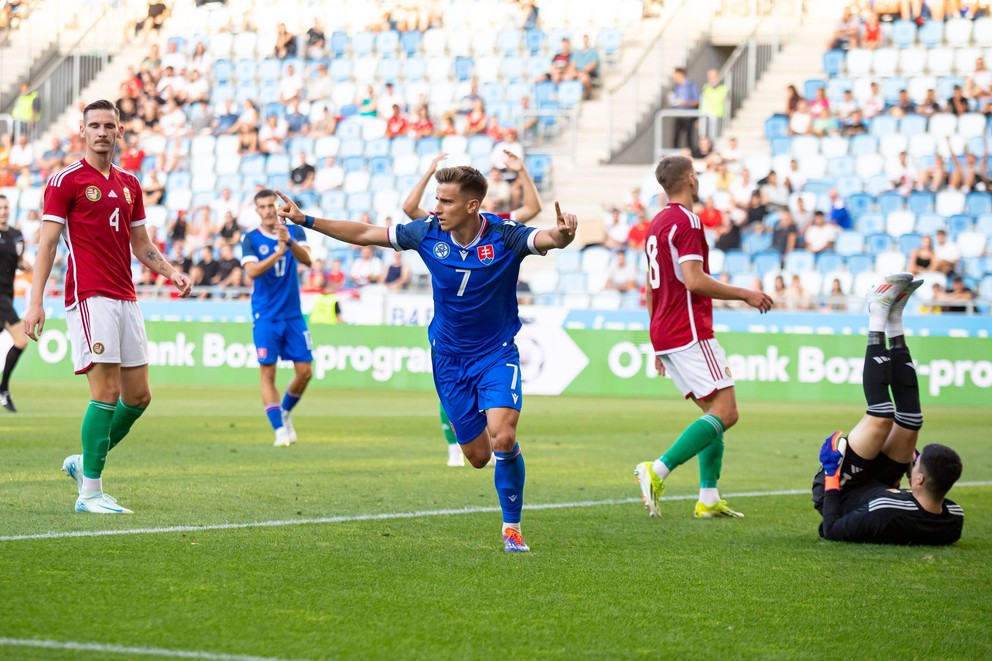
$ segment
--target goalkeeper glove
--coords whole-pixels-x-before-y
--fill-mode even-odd
[[[825,489],[830,490],[836,490],[840,488],[840,467],[844,457],[847,441],[842,435],[842,431],[838,430],[825,440],[821,448],[819,458],[824,471],[825,479]]]

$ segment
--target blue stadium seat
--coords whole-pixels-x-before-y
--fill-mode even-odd
[[[323,209],[343,209],[346,207],[347,195],[340,189],[332,189],[322,194],[320,201],[320,207]]]
[[[353,63],[351,59],[336,59],[331,62],[329,69],[329,74],[332,80],[336,82],[345,82],[351,80],[353,68]]]
[[[336,31],[331,34],[329,42],[330,51],[335,60],[344,56],[348,50],[350,40],[348,34],[342,31]]]
[[[416,153],[416,141],[414,138],[407,136],[399,136],[393,138],[389,154],[394,157]]]
[[[617,28],[603,28],[599,34],[599,47],[607,60],[615,60],[622,45],[623,31]]]
[[[933,20],[928,20],[918,29],[917,36],[920,43],[927,48],[933,48],[941,44],[943,38],[944,28],[944,23]]]
[[[789,136],[774,137],[770,140],[771,154],[773,156],[787,155],[791,154],[792,138]]]
[[[726,252],[724,260],[724,272],[732,276],[750,272],[751,260],[749,255],[739,250],[731,250]]]
[[[846,53],[841,50],[834,49],[826,52],[823,56],[823,68],[825,73],[831,78],[837,77],[843,69],[846,57]]]
[[[265,165],[265,157],[260,155],[247,155],[242,158],[240,168],[241,173],[247,175],[264,175]]]
[[[937,81],[936,92],[937,99],[949,99],[953,93],[953,87],[958,86],[964,86],[964,78],[960,76],[940,76]]]
[[[947,220],[947,231],[950,238],[954,241],[961,233],[971,231],[974,225],[974,220],[971,216],[962,214],[951,215]]]
[[[559,250],[554,252],[555,258],[555,267],[558,272],[572,272],[581,270],[582,253],[577,250],[567,250]]]
[[[872,270],[874,265],[874,257],[863,253],[849,255],[846,260],[847,268],[851,275],[855,276],[863,272]]]
[[[426,60],[420,57],[412,56],[403,59],[401,64],[403,79],[407,82],[418,82],[424,80],[426,73]]]
[[[902,194],[896,191],[888,191],[878,196],[877,200],[879,211],[884,217],[893,211],[904,209],[904,203],[905,199]]]
[[[375,50],[377,55],[381,58],[394,58],[400,44],[400,36],[398,32],[394,30],[385,30],[387,31],[378,32],[375,37]]]
[[[925,117],[915,114],[909,114],[902,118],[900,125],[900,133],[909,136],[927,133],[927,121]]]
[[[922,236],[914,231],[910,233],[906,233],[899,237],[899,247],[900,251],[907,255],[920,246],[922,242]]]
[[[308,156],[308,159],[313,157],[315,143],[312,137],[306,136],[296,136],[289,141],[287,150],[290,154],[295,156],[302,152]]]
[[[781,269],[782,259],[781,254],[777,251],[770,251],[766,250],[753,255],[752,262],[755,270],[759,276],[763,276],[767,273]]]
[[[191,176],[189,171],[183,170],[178,170],[169,174],[166,181],[166,189],[187,189],[191,187]]]
[[[844,258],[836,253],[827,251],[816,254],[816,268],[821,274],[825,274],[841,270],[844,264]]]
[[[231,82],[233,78],[235,70],[234,64],[228,59],[219,59],[214,62],[212,69],[212,76],[214,84],[227,84]]]
[[[892,28],[890,34],[890,38],[893,45],[898,48],[905,48],[911,46],[915,41],[917,29],[914,22],[907,20],[897,20],[892,23]]]
[[[523,32],[518,29],[504,29],[497,32],[497,48],[503,57],[515,56],[519,54],[523,40]]]
[[[387,173],[391,173],[392,169],[392,158],[386,155],[372,156],[369,161],[369,168],[370,174],[374,176],[380,174]]]
[[[368,162],[364,156],[360,155],[352,155],[350,156],[344,156],[341,160],[341,164],[346,174],[353,172],[361,172],[368,169]]]
[[[290,175],[287,173],[277,173],[275,174],[269,174],[267,180],[267,187],[271,190],[286,190],[290,182]]]
[[[372,174],[369,185],[369,191],[374,194],[382,192],[393,192],[397,191],[395,177],[387,170],[376,170],[375,162],[383,160],[386,157],[378,157],[370,162],[370,171]]]
[[[794,250],[786,256],[784,269],[790,273],[799,274],[813,270],[814,266],[814,254],[805,250]]]
[[[751,255],[755,255],[767,250],[771,247],[772,236],[771,232],[764,232],[760,233],[748,232],[744,236],[742,242],[742,247],[743,251]]]
[[[866,236],[865,239],[866,250],[869,255],[876,256],[881,253],[892,251],[894,244],[892,237],[886,233],[878,232]]]
[[[407,58],[416,57],[419,53],[423,34],[417,30],[410,30],[400,34],[400,48]]]
[[[375,41],[375,34],[367,31],[361,31],[355,33],[352,37],[351,42],[352,56],[357,58],[371,56],[373,52]]]
[[[274,82],[279,81],[282,74],[281,61],[275,58],[265,58],[258,65],[257,74],[260,83],[264,84],[268,82]],[[242,62],[246,62],[246,60],[239,60],[239,68]]]
[[[266,160],[265,171],[267,175],[280,174],[288,174],[292,167],[291,161],[289,155],[284,153],[274,153],[269,155]]]
[[[922,235],[933,235],[937,230],[945,227],[945,220],[943,216],[935,213],[925,213],[919,215],[917,219],[916,232]]]
[[[360,212],[369,211],[373,208],[371,192],[365,191],[361,191],[348,194],[347,199],[347,210],[350,212]]]
[[[469,56],[459,55],[454,58],[454,72],[455,80],[460,82],[467,81],[472,77],[472,71],[474,67],[474,60]]]
[[[550,181],[551,169],[551,158],[549,154],[543,153],[529,153],[525,155],[525,165],[536,185],[540,190],[548,185]]]
[[[216,185],[216,190],[221,191],[227,189],[236,194],[241,190],[242,185],[241,174],[222,174],[217,176]]]
[[[556,86],[550,82],[537,82],[534,87],[534,101],[539,104],[555,100],[556,96]]]
[[[879,152],[879,142],[877,137],[868,134],[854,135],[850,140],[850,152],[852,156],[858,156],[864,154],[874,154]]]
[[[908,89],[909,83],[908,79],[904,77],[890,76],[881,79],[881,94],[886,103],[893,104],[898,101],[898,93],[904,89]]]
[[[879,138],[898,132],[898,119],[889,115],[878,115],[871,120],[870,129],[870,134]]]
[[[420,156],[433,156],[441,152],[441,139],[434,136],[427,136],[429,137],[420,138],[416,144],[416,153]]]
[[[846,198],[852,195],[863,193],[864,181],[859,177],[855,175],[853,176],[841,177],[836,180],[836,187],[840,196]],[[869,195],[872,205],[874,202],[874,195]]]
[[[523,57],[513,55],[509,55],[504,57],[501,63],[501,76],[509,83],[522,81],[527,78],[526,71],[526,63]]]
[[[827,85],[827,96],[832,104],[839,103],[843,100],[844,91],[853,90],[853,82],[851,78],[846,77],[828,78]]]
[[[386,156],[390,154],[391,144],[391,139],[384,137],[380,137],[366,142],[365,147],[364,155],[369,158]]]
[[[377,78],[382,82],[387,82],[394,83],[399,79],[402,61],[395,58],[381,58],[377,65]]]
[[[837,254],[843,257],[848,257],[852,255],[863,253],[864,239],[860,232],[853,230],[844,230],[839,233],[835,242],[835,250]]]
[[[545,35],[542,29],[536,28],[531,28],[526,30],[525,35],[525,49],[532,57],[544,51]],[[603,47],[602,40],[599,46]]]
[[[780,137],[787,137],[789,121],[787,116],[782,115],[775,115],[765,120],[764,125],[764,129],[765,137],[770,140]]]
[[[930,213],[934,212],[935,200],[933,193],[926,191],[911,191],[908,197],[907,205],[910,211],[916,214],[918,217],[926,213]]]
[[[804,97],[807,99],[811,99],[815,98],[817,90],[820,88],[826,88],[827,82],[822,79],[808,79],[804,81]]]
[[[981,192],[975,191],[967,194],[966,199],[966,214],[977,217],[992,213],[992,195],[988,192]]]
[[[827,162],[827,175],[835,178],[845,176],[850,176],[855,174],[855,159],[851,156],[843,156],[829,159]]]
[[[562,108],[569,109],[577,107],[581,102],[584,88],[581,82],[577,80],[570,80],[561,82],[558,88],[558,101]]]
[[[977,217],[975,230],[992,238],[992,214],[985,214]],[[992,272],[992,267],[988,271]]]
[[[490,156],[493,149],[493,141],[489,136],[481,135],[468,137],[468,145],[467,152],[471,157]]]
[[[863,193],[856,193],[845,198],[845,206],[852,218],[856,220],[865,213],[871,210],[875,202],[875,198],[869,194]]]

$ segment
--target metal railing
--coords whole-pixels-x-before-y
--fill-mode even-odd
[[[578,144],[578,109],[541,109],[522,112],[517,122],[518,135],[523,145],[529,149],[542,146],[547,143],[554,143],[564,130],[568,130],[568,150],[570,159],[574,164],[577,158]],[[531,119],[535,120],[533,125],[528,128]]]
[[[666,78],[670,74],[661,63],[666,59],[662,50],[671,44],[671,39],[663,39],[670,29],[682,28],[682,61],[686,60],[693,45],[690,41],[690,32],[688,28],[690,0],[681,0],[676,9],[653,37],[638,60],[618,83],[606,91],[607,119],[607,146],[611,157],[617,152],[617,142],[624,142],[632,135],[639,124],[645,111],[644,102],[659,98]],[[644,70],[649,63],[657,68],[653,74],[644,75]]]

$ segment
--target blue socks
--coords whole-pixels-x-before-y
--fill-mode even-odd
[[[508,453],[500,452],[494,452],[497,461],[494,471],[494,481],[505,524],[519,524],[521,519],[525,473],[525,467],[523,458],[520,452],[519,444],[515,444],[513,451]]]
[[[270,404],[265,407],[266,415],[273,429],[276,430],[284,426],[282,418],[282,410],[279,404]]]
[[[282,401],[282,409],[288,413],[291,411],[300,400],[302,395],[296,395],[287,390]]]

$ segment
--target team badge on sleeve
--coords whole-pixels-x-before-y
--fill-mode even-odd
[[[488,265],[493,262],[495,256],[493,244],[488,244],[477,247],[477,254],[478,258],[483,265]]]
[[[92,202],[95,202],[101,199],[102,195],[100,189],[95,186],[88,186],[85,190],[85,194],[86,198]]]
[[[439,242],[434,245],[433,252],[435,257],[441,260],[446,259],[450,253],[450,249],[448,245],[442,242]]]
[[[257,347],[257,355],[259,360],[265,360],[267,357],[267,348],[263,347]]]

